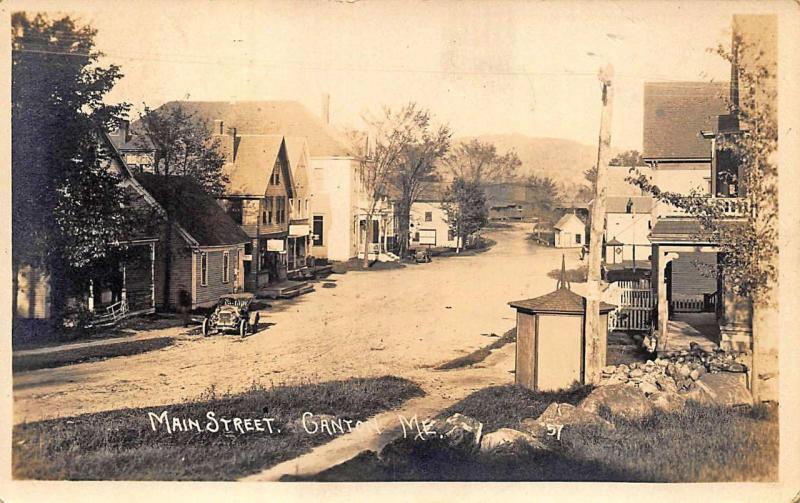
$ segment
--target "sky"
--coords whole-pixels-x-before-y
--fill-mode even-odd
[[[107,55],[102,62],[119,64],[125,76],[108,96],[108,100],[156,106],[170,100],[297,100],[319,114],[323,92],[331,96],[331,121],[338,126],[360,127],[363,115],[377,113],[384,104],[395,108],[411,100],[431,110],[437,121],[450,124],[456,136],[515,133],[533,137],[565,138],[596,145],[600,120],[600,84],[597,70],[608,62],[614,66],[613,147],[641,150],[643,85],[646,81],[728,80],[729,66],[708,48],[730,44],[730,24],[733,13],[755,12],[742,2],[667,2],[499,1],[467,2],[369,1],[241,1],[83,2],[64,0],[57,4],[60,11],[70,13],[97,28],[96,47]]]

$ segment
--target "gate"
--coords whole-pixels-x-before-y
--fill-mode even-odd
[[[651,289],[650,279],[642,279],[637,281],[622,281],[611,283],[604,294],[604,300],[618,307],[609,314],[609,330],[650,331],[655,298]]]

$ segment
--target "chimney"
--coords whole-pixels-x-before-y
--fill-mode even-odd
[[[235,163],[238,151],[238,146],[241,138],[237,136],[237,127],[233,127],[227,129],[232,139],[232,148],[233,161]]]
[[[224,134],[224,124],[223,120],[217,119],[218,120],[214,120],[214,127],[213,134],[216,135],[220,135]]]
[[[322,102],[321,117],[323,121],[326,125],[330,125],[330,94],[326,93],[322,93]]]
[[[131,140],[130,129],[130,121],[126,119],[124,119],[121,123],[121,132],[124,136],[123,135],[125,144]]]

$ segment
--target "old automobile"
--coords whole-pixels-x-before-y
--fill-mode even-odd
[[[258,312],[253,313],[251,308],[255,298],[252,293],[236,293],[221,296],[211,314],[205,317],[202,324],[202,332],[205,337],[213,333],[238,333],[241,337],[245,337],[247,333],[257,333],[260,316]]]
[[[431,262],[431,258],[429,250],[424,248],[420,248],[415,250],[414,254],[414,258],[415,262],[420,263],[427,263]]]

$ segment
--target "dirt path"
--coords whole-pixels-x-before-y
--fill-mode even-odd
[[[245,481],[279,481],[283,475],[307,476],[314,475],[351,459],[365,450],[380,451],[384,446],[403,435],[414,436],[417,432],[412,425],[421,423],[425,420],[432,419],[442,411],[481,387],[505,382],[514,366],[515,345],[511,344],[492,352],[482,366],[441,372],[441,384],[448,389],[446,397],[440,394],[428,395],[410,400],[397,409],[379,414],[356,430],[317,447],[310,452],[272,467],[264,471],[241,479]]]
[[[488,252],[468,257],[452,257],[402,269],[373,272],[351,272],[330,277],[333,288],[318,286],[316,292],[276,305],[266,313],[269,327],[244,340],[236,337],[182,338],[172,347],[138,355],[14,375],[14,423],[113,409],[168,404],[195,398],[212,386],[218,391],[240,392],[256,382],[271,385],[387,375],[404,377],[418,382],[429,395],[448,399],[485,386],[492,380],[499,384],[512,381],[511,367],[472,385],[431,369],[435,365],[470,352],[495,340],[487,334],[501,334],[514,326],[514,312],[506,303],[553,290],[555,283],[546,273],[560,266],[561,250],[536,247],[525,239],[527,225],[487,233],[498,244]],[[566,250],[568,268],[578,265],[578,250]]]

